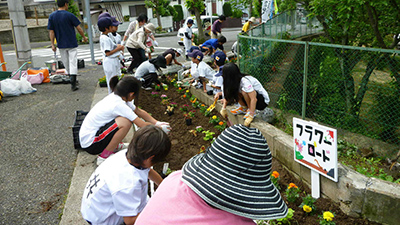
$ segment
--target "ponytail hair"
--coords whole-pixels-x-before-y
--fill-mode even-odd
[[[223,84],[224,92],[224,96],[227,101],[232,102],[230,101],[238,102],[239,98],[239,91],[241,80],[245,75],[240,72],[240,70],[236,64],[232,63],[227,63],[229,64],[225,64],[222,70]]]
[[[118,76],[113,76],[110,80],[109,84],[111,89],[114,93],[115,94],[121,97],[128,97],[129,93],[130,93],[134,92],[135,98],[136,99],[138,98],[140,89],[142,84],[141,83],[138,79],[132,76],[125,76],[122,78],[120,80]],[[138,101],[135,101],[135,105],[136,103]]]

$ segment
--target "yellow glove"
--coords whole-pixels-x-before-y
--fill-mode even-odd
[[[220,111],[220,113],[225,119],[227,116],[227,112],[226,108],[222,108]]]
[[[245,126],[249,127],[251,122],[253,121],[254,116],[250,115],[247,115],[249,116],[245,119],[244,124]]]

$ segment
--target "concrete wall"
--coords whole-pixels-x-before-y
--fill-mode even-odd
[[[369,220],[392,225],[399,224],[400,218],[400,189],[400,185],[374,178],[367,177],[339,163],[338,167],[339,171],[339,175],[338,182],[336,183],[320,175],[321,187],[321,194],[339,204],[343,212],[352,217],[363,217]],[[294,161],[293,141],[293,137],[256,117],[250,126],[260,130],[268,142],[272,155],[276,159],[290,171],[295,177],[299,178],[310,187],[311,180],[310,169],[307,168]],[[201,90],[190,87],[190,91],[194,95],[201,101],[208,105],[213,104],[213,99]],[[235,124],[243,124],[244,120],[241,116],[234,116],[229,111],[232,107],[228,107],[228,119]],[[219,111],[223,106],[217,103],[215,110]]]
[[[29,38],[30,42],[37,42],[46,41],[50,41],[48,32],[47,27],[48,26],[40,26],[38,27],[28,28]],[[3,44],[12,44],[13,42],[12,31],[10,30],[3,30],[5,31],[0,31],[0,43]]]

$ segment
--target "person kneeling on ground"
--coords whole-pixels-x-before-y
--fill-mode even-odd
[[[208,64],[203,61],[202,62],[203,57],[203,53],[202,52],[198,50],[194,50],[194,51],[188,54],[188,56],[192,58],[192,67],[193,69],[193,65],[196,69],[195,70],[197,74],[194,75],[193,70],[192,68],[192,76],[194,77],[190,82],[192,83],[196,80],[197,76],[200,81],[201,81],[201,85],[197,86],[197,88],[203,87],[203,91],[206,92],[208,91],[206,85],[210,79],[211,80],[212,80],[215,73],[215,72]]]
[[[288,209],[279,192],[270,179],[271,172],[272,156],[266,140],[258,129],[246,127],[242,125],[235,125],[223,131],[205,153],[198,154],[185,163],[182,170],[177,171],[169,175],[158,188],[136,221],[135,225],[200,225],[211,224],[216,225],[225,224],[244,225],[255,224],[252,220],[272,220],[286,217]]]
[[[147,90],[151,90],[151,84],[154,83],[162,85],[162,83],[158,80],[158,76],[157,72],[158,72],[162,73],[160,68],[166,68],[166,59],[161,55],[160,55],[155,58],[148,60],[142,63],[137,69],[135,73],[135,77],[142,81],[142,85],[143,89]]]
[[[164,57],[165,57],[167,66],[171,65],[172,61],[173,60],[175,64],[182,66],[184,69],[184,66],[175,59],[179,57],[182,55],[183,51],[180,49],[175,49],[171,48],[162,53],[163,58]]]
[[[113,92],[97,103],[89,112],[84,119],[79,132],[79,138],[82,149],[93,155],[100,154],[97,159],[97,165],[99,165],[108,157],[118,151],[126,147],[122,141],[132,127],[132,123],[139,127],[144,127],[153,124],[161,128],[168,133],[171,129],[168,122],[160,122],[155,119],[144,110],[135,106],[133,100],[138,100],[139,92],[141,88],[141,82],[132,76],[126,76],[119,80],[118,76],[113,76],[110,81],[110,85]]]
[[[223,106],[220,113],[223,117],[227,117],[227,112],[226,110],[227,102],[234,102],[238,103],[237,107],[229,112],[235,115],[244,114],[246,115],[243,118],[245,119],[244,125],[249,126],[255,116],[255,110],[264,110],[268,105],[270,100],[267,92],[261,84],[257,79],[249,75],[242,74],[239,69],[237,65],[233,63],[229,63],[224,66],[222,75],[223,79],[223,96],[225,100],[223,103]],[[214,97],[217,98],[217,95]]]
[[[121,225],[119,224],[133,225],[136,219],[148,202],[148,179],[153,180],[158,186],[163,181],[162,177],[150,167],[156,163],[164,160],[170,151],[171,147],[171,142],[167,135],[160,129],[152,125],[150,125],[136,131],[134,136],[127,150],[123,150],[108,159],[96,169],[87,182],[82,199],[81,208],[81,212],[84,219],[90,224]]]

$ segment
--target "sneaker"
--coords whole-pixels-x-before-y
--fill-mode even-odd
[[[142,89],[146,90],[147,91],[152,90],[152,88],[150,87],[143,87],[142,85]]]
[[[230,111],[233,115],[245,114],[247,109],[248,108],[241,107],[243,106],[238,106],[238,107]]]
[[[251,112],[247,112],[243,118],[245,121],[250,115],[251,117],[250,113]],[[254,114],[253,118],[257,117],[256,116],[256,114]]]
[[[115,153],[121,150],[129,148],[128,147],[129,143],[126,143],[120,142],[117,147],[113,152]]]
[[[98,166],[106,160],[106,158],[104,158],[99,155],[97,158],[96,165],[97,163],[97,167]]]

